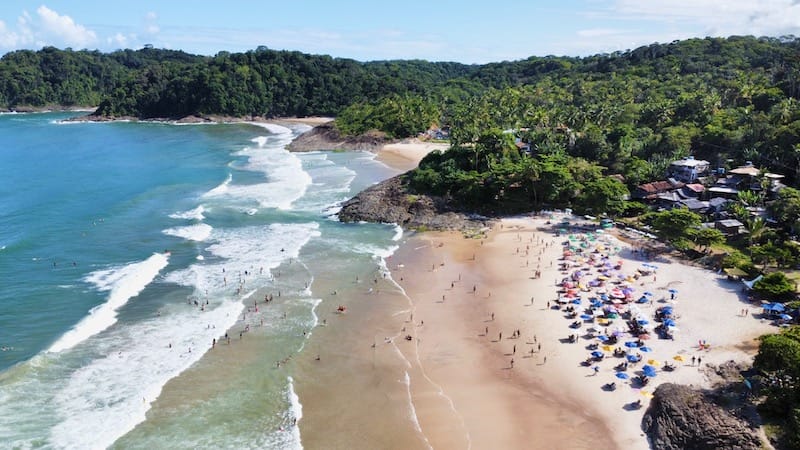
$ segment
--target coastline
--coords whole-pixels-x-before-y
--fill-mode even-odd
[[[756,337],[774,331],[769,324],[751,316],[743,317],[740,311],[751,308],[740,295],[740,286],[704,269],[688,266],[669,258],[658,261],[657,279],[642,279],[635,289],[655,291],[656,302],[641,307],[642,313],[651,316],[657,307],[672,303],[678,312],[680,330],[674,340],[653,339],[651,359],[677,364],[675,372],[661,371],[647,388],[635,387],[614,377],[615,357],[600,363],[598,374],[580,364],[589,354],[585,347],[593,340],[581,338],[578,344],[564,343],[571,330],[562,312],[546,308],[558,296],[554,280],[565,277],[558,267],[563,237],[552,235],[544,217],[504,218],[483,240],[467,239],[457,232],[432,232],[406,237],[387,263],[392,277],[403,290],[380,290],[377,302],[392,301],[395,309],[374,309],[363,324],[393,338],[378,345],[378,354],[388,346],[399,355],[409,379],[409,401],[424,441],[419,448],[493,448],[648,449],[649,445],[640,425],[645,408],[633,409],[627,405],[640,399],[645,404],[658,383],[673,382],[707,389],[715,382],[714,367],[728,361],[749,362],[757,349]],[[626,243],[614,240],[624,267],[632,271],[643,263]],[[670,303],[667,290],[677,286],[680,298]],[[604,384],[615,381],[619,386],[613,393],[603,389]],[[398,294],[410,304],[406,310],[399,309]],[[698,339],[712,344],[707,350],[697,348]],[[533,260],[543,274],[533,279]],[[702,357],[703,365],[693,365],[691,357]],[[382,383],[396,382],[396,372]],[[553,430],[580,430],[560,434]],[[517,329],[521,337],[510,338]],[[383,364],[398,364],[389,358]],[[680,354],[684,362],[672,360]],[[396,398],[398,408],[404,402]]]

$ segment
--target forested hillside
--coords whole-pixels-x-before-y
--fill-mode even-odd
[[[156,118],[180,117],[190,114],[216,114],[234,116],[283,116],[334,115],[351,103],[401,93],[423,93],[448,80],[470,75],[477,67],[454,63],[433,63],[422,61],[387,61],[363,63],[352,60],[305,54],[299,52],[275,51],[260,47],[245,53],[221,52],[213,57],[190,55],[183,52],[150,48],[118,51],[108,54],[92,51],[76,51],[47,48],[35,52],[24,50],[7,54],[0,61],[0,105],[5,108],[55,106],[101,106],[100,113],[105,115]]]
[[[800,161],[800,40],[792,39],[733,37],[696,39],[652,45],[625,52],[580,58],[560,57],[532,57],[524,60],[480,65],[418,61],[388,61],[366,62],[260,48],[243,53],[222,52],[212,57],[149,48],[108,53],[53,49],[13,52],[0,59],[0,103],[1,107],[99,105],[99,115],[150,118],[174,118],[197,113],[236,116],[284,116],[335,115],[342,134],[357,134],[376,129],[397,138],[416,135],[434,125],[449,128],[451,142],[456,146],[492,141],[481,137],[491,130],[516,130],[516,135],[538,155],[579,157],[600,166],[605,174],[621,174],[629,187],[661,177],[668,162],[690,154],[723,167],[727,160],[748,161],[785,175],[795,185]]]

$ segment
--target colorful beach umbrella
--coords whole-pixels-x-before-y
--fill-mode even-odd
[[[661,364],[658,360],[652,359],[647,360],[648,364],[653,366],[656,367],[660,366]]]
[[[601,347],[604,351],[611,352],[613,350],[612,346],[608,345],[605,345]]]
[[[652,352],[652,349],[646,346],[643,346],[638,348],[639,351],[646,353]]]
[[[627,341],[629,342],[625,342],[624,345],[629,348],[635,348],[639,347],[639,346],[638,342],[634,341]]]
[[[627,373],[623,372],[618,372],[614,375],[618,378],[624,380],[629,379],[629,375]]]
[[[675,355],[672,359],[680,362],[682,362],[686,359],[681,355]]]
[[[604,356],[603,352],[597,351],[593,351],[590,355],[596,358],[604,357]]]

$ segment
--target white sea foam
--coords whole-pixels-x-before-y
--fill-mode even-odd
[[[200,223],[181,227],[175,227],[163,230],[163,233],[169,235],[193,241],[206,241],[210,236],[213,229],[210,225],[203,223]]]
[[[296,419],[296,424],[291,427],[292,443],[292,448],[299,449],[303,449],[300,432],[299,424],[303,416],[303,409],[298,396],[294,389],[293,379],[290,375],[288,378],[288,399],[290,403],[290,414],[293,420]]]
[[[222,195],[227,192],[229,186],[232,181],[232,174],[229,173],[225,181],[224,181],[219,185],[207,192],[204,196],[209,197],[217,196]]]
[[[96,351],[103,356],[73,372],[56,393],[53,401],[59,422],[51,429],[50,440],[55,448],[106,448],[145,419],[146,413],[168,380],[178,375],[200,359],[214,338],[218,338],[233,325],[244,307],[241,301],[228,301],[202,312],[191,307],[119,329],[95,341]]]
[[[169,273],[166,280],[177,284],[194,287],[199,292],[224,290],[229,285],[228,291],[232,290],[246,270],[250,276],[242,278],[246,282],[258,278],[269,279],[271,270],[290,258],[297,258],[300,250],[312,237],[319,236],[318,223],[306,223],[304,224],[278,224],[230,229],[214,229],[208,241],[213,243],[205,250],[225,261],[214,264],[194,264],[185,269]]]
[[[392,241],[396,241],[395,242],[399,241],[402,237],[404,232],[402,227],[398,225],[395,225],[395,234],[392,238]]]
[[[316,212],[326,215],[329,209],[334,208],[351,197],[350,187],[356,176],[356,172],[344,166],[331,161],[326,153],[307,153],[297,156],[301,159],[304,169],[311,178],[312,184],[308,187],[304,196],[293,204],[294,209],[305,211]]]
[[[251,122],[247,122],[253,125],[266,129],[273,134],[292,134],[292,130],[289,128],[280,125],[269,123]]]
[[[161,253],[156,253],[144,261],[133,263],[122,267],[94,272],[85,279],[95,285],[98,290],[110,292],[106,302],[90,310],[89,315],[82,320],[72,329],[66,333],[47,350],[51,352],[60,352],[71,348],[78,344],[112,326],[117,320],[117,310],[138,294],[149,284],[153,281],[158,274],[168,263],[168,255]]]
[[[227,203],[251,205],[255,203],[261,208],[291,209],[293,202],[302,197],[311,183],[311,177],[303,169],[300,159],[294,154],[289,152],[284,148],[291,140],[293,136],[288,128],[279,127],[287,131],[286,135],[253,138],[256,147],[246,147],[234,155],[247,157],[247,162],[240,170],[263,173],[267,182],[243,185],[232,183],[230,177],[226,182],[204,194],[204,198],[219,198],[227,201]]]
[[[204,213],[206,212],[205,207],[202,205],[190,210],[182,212],[177,212],[169,215],[169,217],[175,219],[179,219],[196,220],[201,221],[205,219]]]

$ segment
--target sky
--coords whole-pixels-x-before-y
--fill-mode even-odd
[[[800,0],[564,0],[556,1],[516,0],[404,0],[400,1],[308,0],[277,1],[265,0],[143,0],[129,1],[71,0],[46,0],[42,3],[22,0],[1,0],[0,5],[0,54],[19,49],[39,49],[45,46],[106,51],[150,45],[210,56],[222,51],[239,52],[262,46],[279,50],[291,50],[360,60],[419,59],[479,64],[547,55],[583,56],[632,49],[644,45],[694,37],[744,35],[780,37],[800,34]]]

